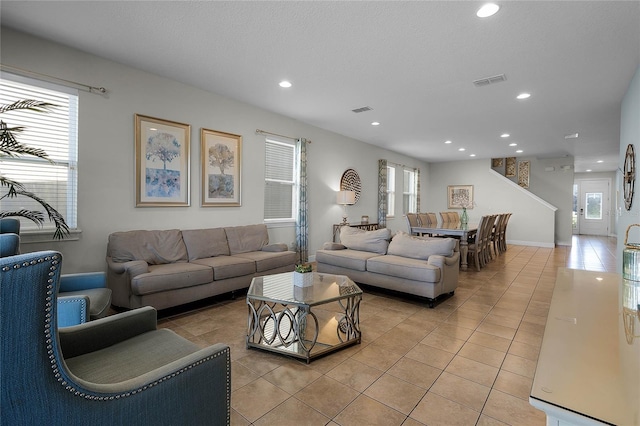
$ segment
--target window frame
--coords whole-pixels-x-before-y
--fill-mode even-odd
[[[296,225],[299,209],[299,197],[300,177],[299,142],[293,142],[270,136],[265,138],[265,171],[264,202],[263,219],[264,223],[271,227]],[[291,181],[279,179],[275,179],[267,178],[268,166],[267,162],[268,160],[266,151],[269,144],[284,146],[292,149],[293,153],[292,158],[292,175],[293,179]],[[291,216],[286,218],[266,218],[267,207],[266,209],[267,195],[266,190],[268,182],[286,185],[291,185]]]
[[[51,96],[57,96],[68,97],[68,102],[65,106],[67,113],[65,117],[67,121],[65,125],[60,127],[68,128],[66,135],[67,145],[59,151],[66,151],[66,155],[61,158],[58,151],[54,152],[45,144],[37,144],[37,136],[46,135],[46,131],[39,129],[35,131],[29,128],[28,120],[23,124],[18,116],[26,111],[15,111],[16,115],[12,116],[10,111],[2,115],[8,118],[1,117],[10,126],[24,126],[28,129],[19,136],[19,141],[27,146],[44,149],[47,154],[56,163],[52,165],[52,174],[56,168],[66,171],[65,189],[56,191],[57,194],[64,194],[63,201],[51,200],[49,195],[33,191],[36,195],[44,199],[63,215],[71,234],[79,233],[78,224],[78,171],[79,91],[73,88],[3,71],[0,74],[0,83],[13,86],[15,91],[26,91],[25,96],[14,97],[8,96],[2,98],[2,104],[9,104],[18,100],[29,99],[35,99],[50,102],[47,98]],[[21,234],[39,236],[52,235],[55,227],[43,209],[37,208],[45,214],[45,222],[40,226],[25,218],[21,218]],[[10,158],[5,157],[2,161],[7,163],[11,162],[14,169],[19,170],[18,164],[24,164],[25,167],[34,165],[46,167],[50,165],[49,161],[28,155]],[[4,176],[23,182],[21,177],[12,177],[11,173],[2,172]],[[74,240],[70,236],[66,236],[63,240]],[[29,116],[40,113],[28,111]],[[28,237],[22,242],[31,242]],[[10,207],[2,210],[14,210]],[[31,138],[30,131],[36,138]]]
[[[418,176],[417,169],[413,169],[404,167],[403,170],[403,214],[405,215],[408,213],[417,213],[417,182]],[[410,181],[412,180],[414,182],[409,182],[410,191],[405,191],[407,184],[407,176],[410,176]],[[409,196],[409,203],[405,203],[405,196]]]
[[[387,186],[386,190],[387,194],[387,218],[395,218],[395,198],[396,194],[395,187],[396,184],[395,167],[391,165],[387,165]]]

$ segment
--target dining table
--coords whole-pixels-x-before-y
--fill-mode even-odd
[[[411,227],[411,234],[414,235],[425,235],[424,234],[458,238],[460,239],[460,250],[461,260],[460,267],[462,270],[466,270],[468,266],[468,261],[467,257],[468,253],[468,237],[474,235],[478,229],[478,223],[444,222],[440,222],[437,224],[431,224],[427,226],[421,226]]]

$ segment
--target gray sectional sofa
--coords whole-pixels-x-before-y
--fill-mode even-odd
[[[159,310],[249,287],[252,277],[277,273],[293,271],[296,263],[296,253],[288,250],[286,244],[270,244],[266,225],[259,224],[233,227],[186,230],[138,230],[113,233],[109,235],[107,251],[107,285],[112,291],[112,304],[118,307],[133,309],[144,306],[152,306]]]
[[[317,271],[326,273],[346,275],[356,282],[424,297],[428,300],[429,306],[433,307],[434,299],[443,294],[453,294],[457,286],[459,271],[459,241],[451,238],[437,238],[415,237],[400,231],[391,238],[390,231],[386,229],[367,231],[349,227],[341,227],[340,244],[326,243],[322,249],[316,251]]]

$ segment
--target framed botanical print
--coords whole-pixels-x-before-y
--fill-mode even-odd
[[[202,179],[201,186],[202,190],[201,201],[201,206],[241,206],[241,160],[242,136],[233,134],[201,128],[201,161]]]
[[[190,125],[182,123],[135,114],[135,141],[136,207],[185,206],[190,206],[190,158],[189,154],[190,138]]]

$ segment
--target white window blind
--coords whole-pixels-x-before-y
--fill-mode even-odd
[[[265,187],[264,218],[266,222],[276,222],[295,221],[297,210],[297,193],[298,179],[296,155],[296,145],[271,139],[267,139],[265,144],[266,148],[265,173]]]
[[[8,105],[20,100],[31,99],[50,103],[56,106],[46,113],[25,110],[13,111],[1,114],[0,119],[6,123],[8,127],[24,127],[24,130],[16,135],[18,142],[33,148],[43,149],[54,163],[28,155],[11,158],[3,157],[0,161],[0,171],[3,176],[23,184],[26,190],[43,199],[55,208],[64,218],[70,229],[77,229],[77,152],[78,98],[76,90],[22,77],[10,75],[3,73],[0,79],[0,104]],[[55,228],[40,204],[26,197],[20,196],[13,198],[5,198],[0,201],[0,211],[35,210],[42,211],[46,220],[42,229],[47,232]],[[34,222],[21,218],[21,231],[40,229]],[[1,193],[6,194],[6,190]]]
[[[395,216],[395,168],[387,165],[387,203],[388,205],[387,216],[391,217]]]

